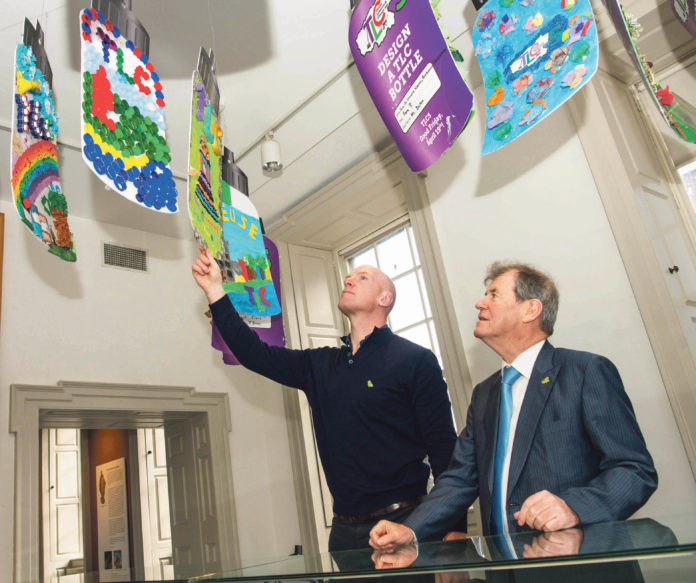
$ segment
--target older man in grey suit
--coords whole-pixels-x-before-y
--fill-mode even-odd
[[[552,334],[558,306],[558,293],[554,282],[545,274],[525,264],[493,264],[486,277],[486,292],[475,306],[480,311],[474,333],[504,360],[502,368],[475,387],[467,417],[467,426],[458,438],[451,462],[427,498],[403,525],[382,521],[371,530],[371,545],[376,548],[442,537],[479,496],[484,534],[504,534],[520,530],[554,531],[584,524],[627,518],[645,503],[657,486],[657,474],[616,368],[604,357],[591,353],[555,348],[546,340]]]

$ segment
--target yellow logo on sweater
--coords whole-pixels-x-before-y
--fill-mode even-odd
[[[367,383],[367,387],[372,388],[373,388],[374,385],[373,384],[371,380],[368,380]]]

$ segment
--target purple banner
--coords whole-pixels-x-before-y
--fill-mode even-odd
[[[472,111],[473,95],[462,78],[451,55],[428,0],[360,0],[354,8],[349,27],[349,44],[357,67],[377,109],[411,170],[416,172],[427,168],[442,155],[466,126]]]
[[[285,337],[282,317],[282,313],[273,316],[255,319],[242,315],[242,317],[260,324],[263,327],[258,327],[252,323],[254,330],[263,341],[270,345],[281,346],[285,346]],[[265,234],[263,238],[267,254],[267,258],[270,265],[271,276],[279,304],[281,300],[280,278],[279,271],[279,257],[277,247]],[[236,365],[240,364],[234,354],[227,346],[214,323],[212,325],[212,347],[223,352],[223,360],[225,364],[232,365]]]
[[[689,32],[692,36],[696,37],[696,0],[671,0],[673,10],[678,20]]]

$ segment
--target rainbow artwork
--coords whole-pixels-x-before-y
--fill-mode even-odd
[[[170,151],[165,135],[165,101],[159,77],[148,57],[109,20],[94,8],[82,10],[80,17],[81,36],[82,86],[82,151],[85,162],[105,184],[131,201],[151,209],[167,213],[177,212],[177,191],[169,164],[171,160]]]
[[[69,228],[67,203],[60,185],[56,141],[58,130],[58,120],[50,84],[37,65],[37,60],[31,47],[20,43],[16,48],[13,114],[14,123],[11,138],[11,183],[14,203],[21,220],[34,235],[48,247],[49,252],[64,260],[72,262],[77,261],[73,243],[73,236]]]

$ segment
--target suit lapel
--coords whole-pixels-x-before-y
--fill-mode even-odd
[[[520,412],[514,439],[508,479],[508,497],[513,490],[520,476],[522,469],[525,465],[539,420],[555,382],[560,366],[553,366],[552,359],[555,348],[547,341],[542,348],[536,361],[527,388]]]
[[[502,376],[500,370],[489,378],[489,383],[485,390],[484,394],[487,396],[485,405],[483,409],[483,416],[481,426],[485,433],[478,437],[485,445],[484,453],[480,461],[479,476],[486,480],[485,485],[488,491],[489,499],[492,494],[494,475],[494,465],[499,417],[499,408]]]

